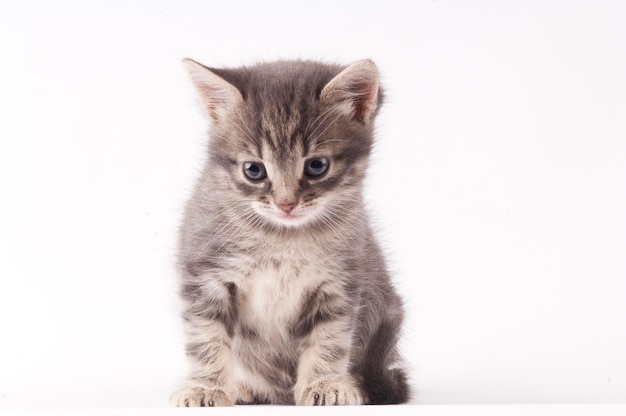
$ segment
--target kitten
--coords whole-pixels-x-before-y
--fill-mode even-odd
[[[370,228],[362,200],[363,184],[373,140],[373,123],[382,100],[378,71],[373,62],[364,59],[346,67],[306,61],[284,61],[234,69],[211,69],[189,59],[185,62],[211,125],[207,163],[188,205],[181,229],[179,257],[187,355],[191,366],[188,380],[171,398],[173,406],[218,406],[253,403],[313,405],[402,403],[408,400],[409,390],[396,345],[403,316],[401,301],[391,283],[382,254]]]

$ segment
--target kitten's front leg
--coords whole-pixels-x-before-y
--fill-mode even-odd
[[[301,339],[302,351],[298,367],[297,380],[294,390],[296,405],[356,405],[363,404],[366,399],[362,390],[353,376],[349,374],[349,358],[352,341],[353,325],[351,316],[345,312],[346,305],[342,305],[336,310],[342,313],[335,313],[327,308],[326,311],[319,311],[304,324],[305,331],[311,330]]]
[[[210,295],[196,296],[190,296],[185,314],[185,326],[187,338],[186,351],[191,367],[190,377],[170,399],[172,405],[179,407],[232,406],[237,399],[237,395],[232,373],[233,369],[233,359],[230,345],[232,328],[235,308],[233,306],[234,284],[226,285],[226,293],[218,286],[217,290],[212,290]]]

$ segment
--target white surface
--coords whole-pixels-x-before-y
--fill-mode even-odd
[[[176,296],[173,260],[177,222],[202,160],[205,125],[180,61],[186,55],[211,65],[234,65],[281,57],[317,58],[347,62],[369,56],[379,64],[388,94],[379,122],[379,141],[371,172],[368,196],[409,311],[403,348],[413,371],[418,403],[485,403],[626,402],[626,3],[611,1],[439,1],[393,2],[204,2],[3,2],[0,6],[0,343],[0,408],[162,407],[185,370]]]
[[[380,407],[376,406],[352,407],[301,407],[297,408],[298,415],[339,415],[344,416],[348,414],[371,415],[380,415],[383,411],[386,414],[420,416],[524,416],[528,415],[541,416],[567,415],[572,416],[623,416],[626,411],[626,405],[603,405],[433,405]],[[269,416],[294,415],[294,408],[290,407],[264,406],[240,406],[235,408],[221,408],[207,409],[203,408],[181,409],[91,409],[69,410],[65,409],[41,410],[0,410],[0,414],[4,416],[127,416],[146,415],[150,416],[193,415],[226,415],[241,414],[260,416]]]

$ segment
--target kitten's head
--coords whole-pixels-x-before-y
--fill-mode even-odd
[[[303,61],[285,61],[240,68],[224,69],[208,68],[191,60],[184,60],[204,109],[212,125],[208,164],[204,179],[212,182],[222,204],[254,216],[254,221],[278,227],[295,228],[317,223],[331,226],[349,213],[360,201],[363,178],[373,139],[373,121],[382,100],[377,67],[369,60],[359,61],[346,67]]]

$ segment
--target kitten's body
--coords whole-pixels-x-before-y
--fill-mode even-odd
[[[362,202],[362,182],[372,141],[373,120],[381,100],[376,67],[366,60],[346,68],[309,62],[283,62],[229,70],[210,70],[188,60],[189,69],[212,123],[209,157],[202,176],[189,203],[181,230],[180,257],[188,356],[192,366],[189,380],[172,398],[178,406],[225,405],[236,403],[323,404],[398,403],[408,399],[408,389],[395,347],[403,315],[400,299],[391,285],[381,253],[372,234]],[[260,171],[266,176],[251,179]]]

